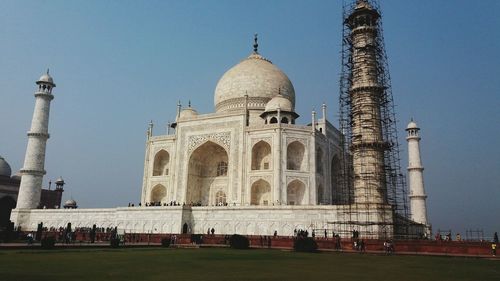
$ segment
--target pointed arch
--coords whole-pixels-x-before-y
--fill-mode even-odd
[[[305,148],[303,144],[298,141],[294,141],[288,145],[287,150],[287,169],[290,170],[297,170],[304,171],[305,169],[306,164],[305,157]]]
[[[271,188],[270,184],[266,181],[262,179],[258,180],[252,184],[251,189],[251,205],[268,205],[271,201]]]
[[[166,202],[166,199],[167,191],[166,187],[161,184],[156,184],[151,191],[150,200],[150,202]]]
[[[188,168],[188,174],[186,194],[186,202],[195,204],[208,205],[209,203],[210,190],[213,189],[214,182],[217,181],[217,185],[227,185],[227,180],[229,168],[228,159],[228,154],[222,146],[211,141],[207,141],[193,151],[189,159]]]
[[[154,158],[153,171],[153,176],[157,176],[168,175],[169,173],[169,163],[170,157],[169,153],[165,150],[164,151],[163,149],[156,153],[156,154]]]
[[[324,175],[324,169],[325,164],[323,161],[323,155],[324,155],[323,151],[320,147],[316,147],[316,172],[320,175]]]
[[[290,182],[287,187],[287,204],[290,205],[302,205],[304,202],[305,184],[301,181],[296,179]]]
[[[325,190],[324,189],[323,184],[319,183],[318,185],[317,192],[317,203],[320,204],[324,204],[325,198],[324,194]]]
[[[341,164],[338,155],[336,155],[332,158],[331,165],[331,171],[330,175],[331,179],[331,187],[333,203],[336,204],[340,204],[349,198],[342,198],[349,196],[346,194],[342,194],[340,186],[341,186]]]
[[[271,165],[272,158],[271,153],[271,146],[265,141],[261,140],[254,145],[252,149],[252,160],[251,169],[254,170],[266,170],[270,169]]]

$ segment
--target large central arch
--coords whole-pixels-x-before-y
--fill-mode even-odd
[[[210,195],[214,188],[215,183],[219,186],[227,186],[228,160],[228,155],[225,149],[221,146],[211,141],[208,141],[200,146],[191,154],[188,166],[188,177],[186,195],[186,202],[194,204],[209,205],[210,203]]]

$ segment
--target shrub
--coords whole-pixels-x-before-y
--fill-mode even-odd
[[[231,236],[229,240],[230,244],[230,247],[234,249],[248,249],[249,247],[249,241],[247,237],[241,235],[235,234]]]
[[[192,243],[201,244],[203,243],[203,235],[201,234],[192,234],[191,237],[191,241]]]
[[[305,237],[300,237],[294,240],[294,250],[300,252],[317,252],[318,246],[314,239],[313,238]]]
[[[163,239],[162,237],[161,243],[162,247],[169,247],[171,243],[171,238],[169,237],[164,237]]]
[[[46,237],[41,240],[41,248],[44,249],[53,249],[55,246],[55,241],[56,243],[55,237],[49,236],[51,237]]]
[[[113,248],[118,248],[120,244],[120,239],[118,238],[114,238],[110,239],[110,246]]]

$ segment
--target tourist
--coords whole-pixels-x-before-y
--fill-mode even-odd
[[[497,245],[494,241],[491,245],[492,255],[495,256],[496,256],[496,247]]]
[[[274,234],[274,238],[278,237],[277,236],[277,231],[275,229]]]
[[[460,242],[461,241],[461,237],[460,233],[457,233],[456,236],[456,241]]]
[[[339,235],[336,235],[335,237],[336,241],[335,248],[337,250],[341,250],[341,240]]]
[[[327,239],[327,231],[325,228],[324,233],[324,238]]]
[[[213,236],[215,231],[213,227],[211,230],[211,233]]]
[[[27,236],[28,240],[28,242],[27,240],[28,245],[32,245],[33,243],[33,234],[30,232]]]
[[[497,244],[499,243],[498,235],[496,231],[494,234],[493,242]]]

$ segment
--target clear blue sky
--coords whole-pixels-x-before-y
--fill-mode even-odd
[[[142,178],[146,127],[149,119],[155,122],[155,134],[165,133],[165,124],[174,118],[176,101],[180,99],[185,105],[189,99],[200,113],[213,112],[213,94],[216,83],[223,73],[250,53],[253,33],[259,32],[260,52],[287,73],[295,87],[301,123],[308,123],[311,110],[326,102],[330,119],[337,125],[341,32],[341,1],[39,1],[0,1],[0,113],[0,153],[16,171],[22,167],[34,102],[35,81],[49,67],[57,85],[51,110],[45,184],[61,175],[67,182],[64,198],[74,197],[81,207],[106,207],[123,206],[139,200]],[[421,146],[429,216],[435,230],[439,228],[463,232],[467,228],[483,228],[488,236],[493,231],[500,231],[500,67],[500,0],[444,0],[387,0],[382,2],[384,31],[395,99],[404,169],[407,165],[404,128],[412,115],[422,129]]]

